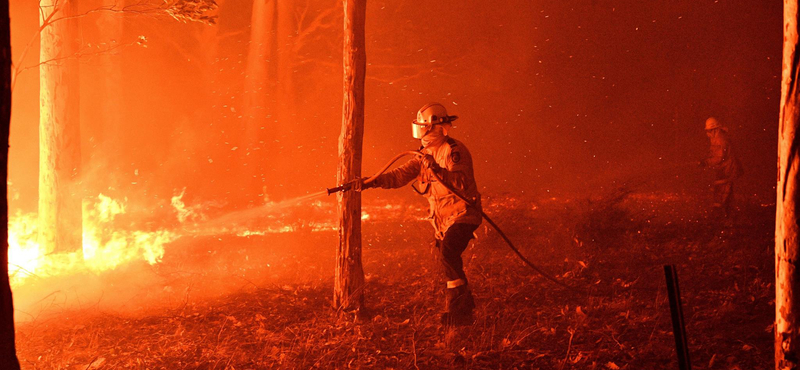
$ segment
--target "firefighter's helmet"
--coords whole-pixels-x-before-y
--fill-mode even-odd
[[[414,138],[421,139],[434,125],[441,124],[448,124],[457,119],[459,117],[448,115],[446,109],[442,104],[436,103],[429,103],[420,108],[415,119],[412,123],[412,133]]]
[[[709,117],[705,122],[705,130],[708,131],[714,130],[716,129],[720,129],[727,132],[727,128],[720,123],[715,117]]]

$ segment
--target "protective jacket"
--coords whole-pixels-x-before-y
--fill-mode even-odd
[[[734,152],[730,141],[724,132],[720,132],[711,138],[710,143],[710,150],[709,155],[705,162],[708,167],[712,168],[715,172],[715,183],[724,183],[731,182],[743,174],[742,166]]]
[[[425,168],[422,160],[419,156],[393,170],[378,176],[374,181],[374,186],[388,189],[401,187],[416,179],[417,183],[416,189],[428,199],[430,208],[429,217],[435,229],[437,239],[443,240],[445,232],[455,223],[463,223],[477,225],[481,224],[482,218],[479,210],[481,206],[480,195],[474,177],[471,155],[465,146],[459,141],[446,136],[443,140],[420,148],[420,152],[431,155],[442,169],[437,173],[442,180],[448,184],[473,203],[474,207],[469,205],[448,190],[444,185],[440,184],[432,174],[432,169]]]

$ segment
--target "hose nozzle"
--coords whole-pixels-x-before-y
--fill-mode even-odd
[[[357,180],[353,180],[339,186],[331,188],[327,188],[327,194],[329,195],[340,192],[346,191],[352,189],[354,185]]]
[[[346,184],[331,188],[327,188],[327,195],[330,195],[339,192],[347,190],[347,188],[353,186],[351,185]]]

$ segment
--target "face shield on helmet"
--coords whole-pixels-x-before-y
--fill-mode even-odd
[[[438,103],[429,103],[424,106],[418,111],[416,120],[412,121],[412,136],[417,139],[422,139],[426,133],[430,131],[434,125],[441,124],[448,124],[457,119],[457,116],[448,116],[444,106]]]
[[[431,126],[431,125],[418,124],[415,120],[413,123],[412,121],[412,134],[415,139],[420,139],[430,130]]]

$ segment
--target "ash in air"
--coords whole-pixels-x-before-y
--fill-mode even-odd
[[[47,0],[38,4],[11,0],[13,99],[9,167],[9,274],[14,296],[18,356],[24,368],[277,369],[314,368],[512,368],[606,369],[673,368],[688,360],[710,369],[765,368],[773,365],[775,166],[779,110],[783,8],[779,5],[685,0],[661,4],[558,1],[461,2],[457,1],[179,0]],[[679,277],[688,358],[678,356],[663,265],[674,265]]]

